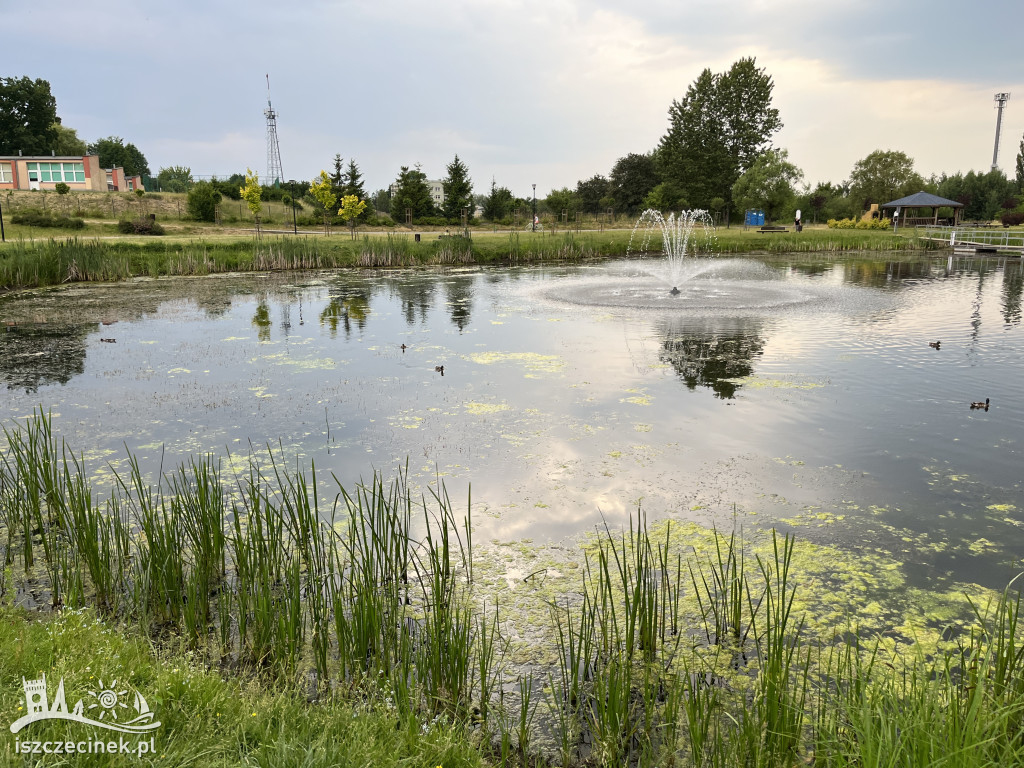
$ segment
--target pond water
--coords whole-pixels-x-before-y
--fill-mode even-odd
[[[0,418],[8,427],[40,406],[53,412],[54,428],[85,460],[100,484],[124,464],[126,445],[151,472],[171,468],[190,454],[213,452],[236,470],[271,444],[292,465],[314,462],[328,498],[335,494],[330,472],[348,486],[378,470],[390,476],[407,464],[412,481],[425,489],[441,479],[456,504],[471,486],[475,524],[482,539],[556,541],[608,522],[618,526],[641,506],[650,518],[687,519],[720,526],[777,526],[816,541],[892,554],[919,585],[970,582],[1001,588],[1018,571],[1024,547],[1022,356],[1021,299],[1024,277],[1019,259],[909,260],[885,254],[868,257],[723,260],[691,279],[677,298],[654,278],[656,263],[633,259],[574,266],[228,276],[72,286],[0,297]],[[989,397],[989,410],[968,408]]]

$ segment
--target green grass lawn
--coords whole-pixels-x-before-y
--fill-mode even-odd
[[[190,653],[156,649],[136,631],[99,620],[90,610],[34,614],[7,606],[0,609],[0,711],[4,712],[0,765],[153,766],[402,766],[460,768],[487,765],[464,732],[443,722],[421,723],[414,717],[403,718],[385,704],[365,705],[332,697],[308,701],[300,682],[288,684],[251,678],[237,679],[207,668]],[[155,755],[129,754],[52,756],[14,755],[15,741],[60,741],[119,737],[115,733],[81,723],[58,721],[32,723],[15,735],[6,727],[26,712],[21,679],[34,680],[45,674],[50,699],[63,679],[69,710],[81,697],[86,708],[103,686],[127,692],[129,709],[134,690],[143,694],[160,726],[153,731]],[[124,737],[134,743],[138,736]]]

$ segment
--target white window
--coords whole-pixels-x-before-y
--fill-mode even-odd
[[[0,162],[0,183],[9,183],[13,181],[11,163],[4,163]]]
[[[27,167],[30,178],[44,182],[85,182],[84,163],[69,162],[65,163],[53,162],[28,162]]]

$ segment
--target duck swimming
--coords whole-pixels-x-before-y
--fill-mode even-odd
[[[970,405],[970,409],[983,409],[987,411],[989,407],[990,399],[986,398],[985,402],[972,402]]]
[[[929,342],[929,346],[932,348],[936,349],[940,349],[941,341],[936,341],[934,342]]]

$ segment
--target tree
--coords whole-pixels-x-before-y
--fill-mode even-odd
[[[1014,196],[1015,184],[1007,179],[998,168],[985,173],[968,172],[965,176],[959,173],[952,176],[944,176],[938,181],[937,192],[940,196],[963,203],[962,217],[967,220],[988,221],[995,219],[1003,208],[1016,206],[1016,200]]]
[[[782,123],[777,109],[771,107],[773,84],[771,77],[762,69],[757,69],[755,58],[743,58],[733,64],[720,80],[718,100],[725,114],[726,143],[731,161],[731,173],[741,174],[751,167],[770,145],[772,136],[782,128]]]
[[[390,213],[390,191],[386,189],[378,189],[371,197],[373,205],[376,211],[382,213]]]
[[[1016,158],[1016,171],[1015,175],[1016,185],[1018,193],[1024,193],[1024,138],[1021,139],[1019,152]]]
[[[335,155],[333,162],[333,171],[330,175],[331,188],[337,199],[341,199],[345,193],[345,189],[343,163],[340,153]]]
[[[765,151],[735,183],[732,191],[735,204],[742,209],[764,209],[769,220],[776,220],[789,210],[795,210],[794,202],[795,194],[793,185],[802,179],[803,175],[802,171],[789,161],[787,149],[773,150]]]
[[[734,183],[770,145],[771,138],[782,126],[778,111],[771,106],[773,81],[763,69],[758,69],[754,58],[744,58],[734,63],[727,73],[715,74],[706,68],[688,89],[682,100],[673,102],[669,110],[669,129],[658,146],[658,160],[662,181],[679,189],[679,195],[696,207],[707,208],[714,197],[721,197],[729,204]]]
[[[445,218],[451,221],[459,221],[465,208],[470,219],[472,219],[474,209],[472,184],[469,178],[468,168],[456,154],[452,162],[446,167],[447,175],[442,181],[442,188],[444,192],[444,199],[442,212]]]
[[[673,210],[686,210],[689,206],[677,185],[667,182],[662,182],[654,187],[645,197],[643,203],[644,209],[651,209],[663,212]]]
[[[160,190],[175,193],[187,192],[194,182],[190,167],[176,166],[161,168],[157,176],[157,182]]]
[[[150,171],[147,160],[140,150],[132,143],[125,143],[121,137],[111,136],[88,145],[88,152],[99,156],[100,166],[104,168],[122,167],[128,176],[149,175]]]
[[[216,218],[216,208],[222,199],[220,194],[211,182],[205,181],[200,181],[189,190],[187,200],[187,211],[190,218],[199,221],[213,222]]]
[[[329,235],[330,227],[330,218],[333,214],[337,199],[331,179],[325,170],[321,170],[319,177],[310,184],[309,188],[309,192],[322,208],[322,212],[324,223],[325,233]]]
[[[575,191],[566,187],[561,189],[551,191],[544,200],[546,207],[550,210],[557,220],[561,220],[561,216],[564,211],[571,222],[579,209],[579,204],[578,197]]]
[[[644,155],[632,153],[617,160],[610,173],[611,194],[614,199],[616,208],[620,211],[634,215],[639,213],[644,207],[644,199],[661,182],[653,155],[649,154]]]
[[[59,156],[83,156],[87,154],[87,143],[78,138],[76,130],[62,125],[56,122],[53,126],[57,136],[54,146],[55,153]]]
[[[611,185],[607,178],[601,175],[596,175],[587,180],[578,182],[576,192],[580,207],[583,212],[594,214],[602,212],[602,200],[609,197],[611,192]]]
[[[426,182],[426,176],[417,164],[412,170],[407,166],[402,166],[395,183],[395,188],[391,200],[391,215],[394,220],[404,224],[406,220],[406,212],[410,213],[413,220],[434,215],[435,211],[429,188]]]
[[[343,186],[343,196],[355,196],[361,200],[365,200],[367,196],[365,191],[361,173],[353,157],[349,162],[348,166],[344,173],[342,178]]]
[[[484,219],[489,221],[496,222],[510,216],[514,201],[513,195],[509,189],[505,187],[498,187],[493,177],[490,193],[484,202],[482,214]]]
[[[925,181],[913,169],[913,160],[903,152],[876,150],[861,160],[856,162],[850,176],[850,195],[854,202],[863,210],[873,203],[883,204],[921,190]]]
[[[19,151],[27,155],[39,155],[48,154],[56,148],[58,136],[55,126],[61,122],[56,112],[56,101],[50,91],[49,81],[38,79],[6,77],[0,79],[0,155],[17,155]]]
[[[354,228],[356,219],[366,210],[366,203],[354,195],[345,195],[342,200],[342,206],[338,212],[341,217],[349,223],[350,230],[352,238],[354,239]]]
[[[255,229],[258,237],[260,232],[260,216],[262,208],[262,189],[259,182],[258,174],[253,172],[248,167],[246,171],[245,184],[239,190],[241,198],[245,200],[250,211],[254,218]]]

